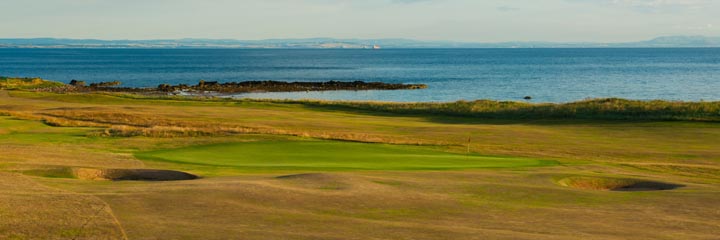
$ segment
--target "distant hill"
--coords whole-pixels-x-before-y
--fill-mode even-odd
[[[42,38],[16,39],[0,39],[0,48],[330,48],[369,49],[376,45],[383,48],[627,48],[631,47],[646,48],[658,47],[662,48],[683,47],[720,47],[720,37],[692,36],[665,36],[646,41],[621,43],[572,42],[568,43],[556,42],[515,42],[481,43],[445,41],[424,41],[405,39],[344,39],[324,38],[290,39],[245,40],[223,39],[189,39],[143,40],[113,40],[79,39]]]
[[[691,36],[670,36],[666,37],[662,37],[656,38],[652,40],[638,43],[644,45],[656,47],[704,47],[702,46],[716,47],[720,46],[720,37]]]

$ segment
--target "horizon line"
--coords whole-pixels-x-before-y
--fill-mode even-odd
[[[201,40],[224,41],[247,41],[251,42],[256,41],[296,40],[398,40],[422,42],[442,42],[468,44],[483,44],[506,43],[575,43],[580,44],[587,43],[602,44],[629,43],[655,40],[661,38],[678,37],[691,38],[695,37],[704,38],[720,38],[720,35],[659,35],[657,36],[634,40],[618,41],[608,41],[610,42],[585,40],[581,41],[564,41],[542,40],[516,40],[494,41],[480,41],[452,40],[444,39],[432,40],[408,38],[396,37],[372,38],[344,37],[289,37],[285,38],[281,37],[274,38],[252,39],[228,38],[213,38],[191,37],[167,38],[112,38],[82,38],[60,37],[0,37],[0,40],[37,40],[41,39],[64,40],[81,40],[104,41],[160,41],[183,40]]]

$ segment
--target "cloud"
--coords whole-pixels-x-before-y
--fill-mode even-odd
[[[643,12],[657,12],[682,11],[696,9],[700,9],[711,4],[713,0],[570,0],[568,1],[591,3],[617,7],[623,7],[632,9]]]

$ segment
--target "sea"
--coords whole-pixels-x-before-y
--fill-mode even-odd
[[[154,87],[160,84],[195,84],[200,80],[226,82],[257,80],[294,81],[354,81],[425,84],[429,87],[421,90],[365,91],[343,91],[237,94],[236,98],[356,100],[415,102],[443,102],[480,99],[522,101],[527,96],[532,97],[532,102],[569,102],[587,99],[612,97],[643,100],[710,101],[720,100],[720,48],[562,49],[385,49],[375,50],[353,49],[23,49],[7,48],[0,50],[0,76],[35,77],[65,82],[75,79],[91,82],[120,81],[127,87]]]

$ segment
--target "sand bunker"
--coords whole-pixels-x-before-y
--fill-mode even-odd
[[[73,174],[77,179],[92,180],[132,181],[169,181],[190,180],[197,179],[198,176],[184,172],[168,170],[140,169],[104,169],[82,168],[73,168]]]
[[[684,186],[682,185],[660,182],[635,179],[598,177],[568,177],[558,181],[558,185],[580,189],[608,191],[654,191],[671,190],[682,187]]]

